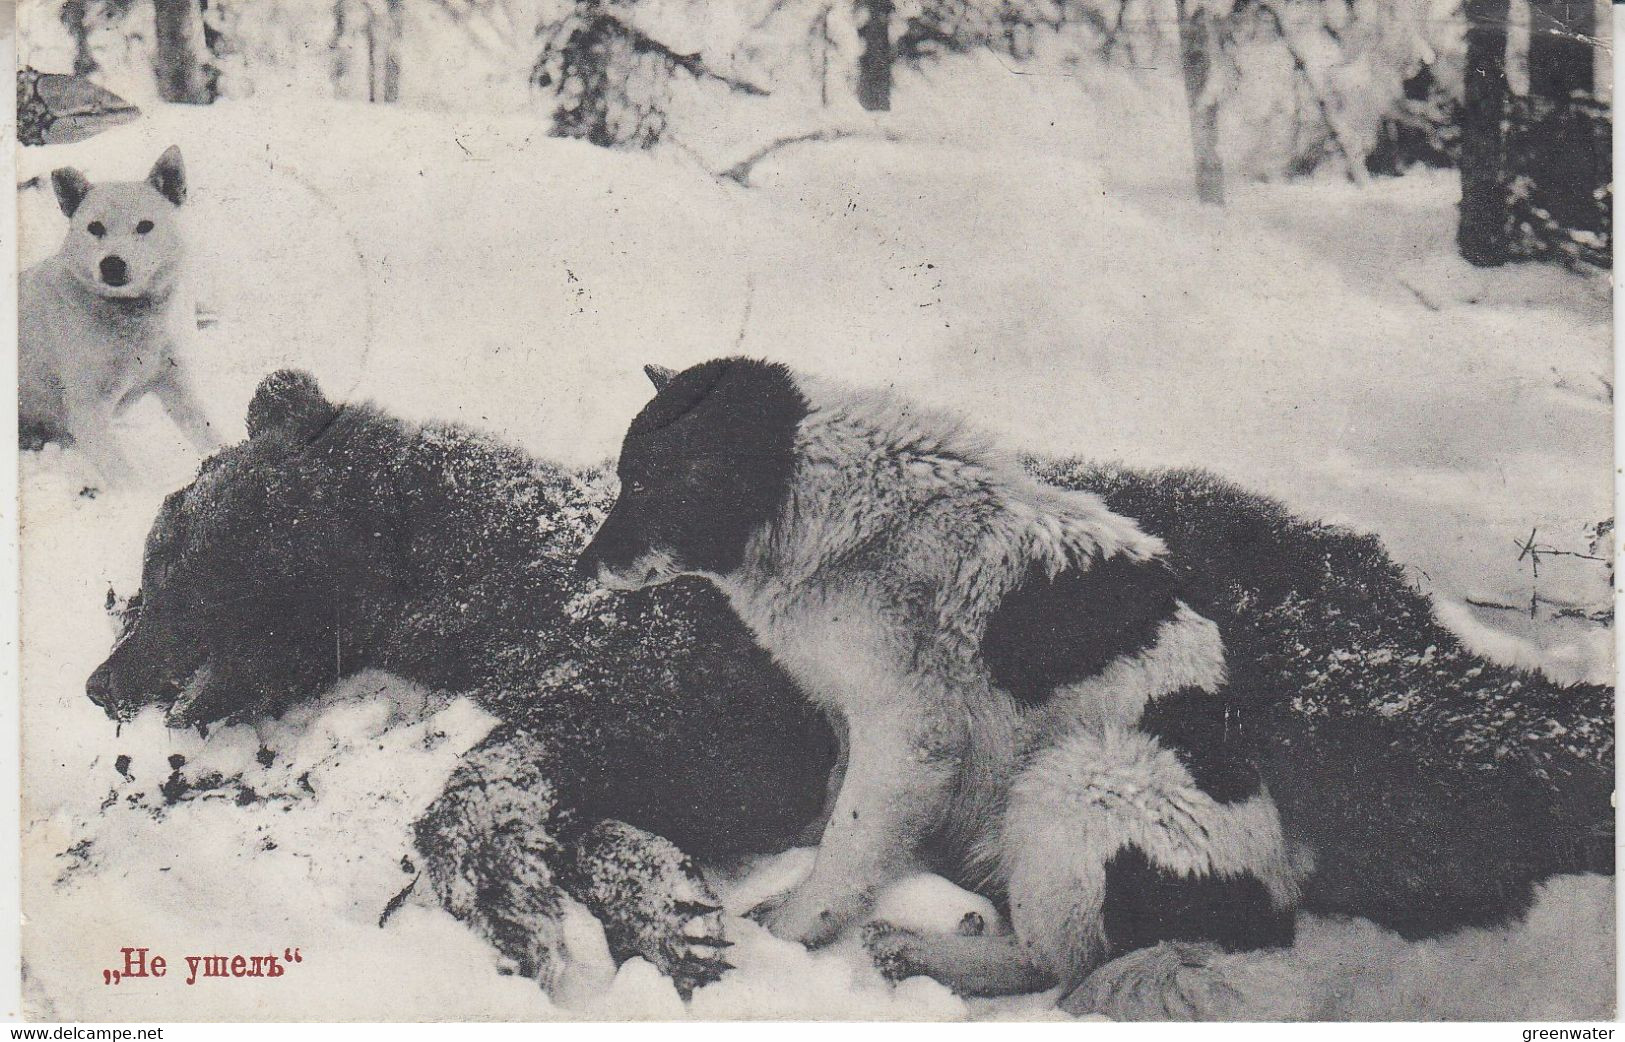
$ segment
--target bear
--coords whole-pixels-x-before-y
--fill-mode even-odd
[[[516,970],[550,987],[562,969],[561,902],[574,897],[600,918],[617,961],[641,954],[687,992],[727,970],[719,904],[691,860],[727,860],[788,847],[819,813],[836,747],[829,726],[750,640],[721,599],[699,584],[649,596],[610,596],[571,575],[571,562],[610,498],[601,468],[574,474],[459,426],[409,425],[365,404],[334,405],[308,373],[281,370],[262,380],[247,410],[248,439],[205,460],[194,482],[166,498],[146,540],[140,589],[121,610],[124,632],[87,683],[87,695],[117,721],[156,705],[176,729],[272,717],[362,669],[383,670],[437,691],[466,694],[503,722],[467,756],[414,829],[426,876],[444,907],[491,942]]]
[[[840,738],[707,586],[689,579],[635,594],[613,594],[573,574],[577,555],[614,500],[607,468],[561,469],[462,426],[408,424],[369,404],[332,404],[308,374],[283,371],[263,380],[248,409],[249,439],[206,460],[195,482],[166,499],[145,545],[142,582],[113,651],[87,683],[87,694],[117,720],[154,705],[178,728],[274,715],[352,672],[378,667],[438,689],[467,693],[503,721],[460,765],[414,827],[420,861],[439,901],[543,987],[559,978],[563,902],[578,899],[602,921],[615,958],[644,955],[688,993],[727,970],[720,912],[696,866],[815,840],[840,777]],[[1539,674],[1496,665],[1464,648],[1374,537],[1299,519],[1277,504],[1199,470],[1143,471],[1087,460],[1025,460],[1040,481],[1091,492],[1165,542],[1182,585],[1224,633],[1233,688],[1260,693],[1222,718],[1273,764],[1280,813],[1312,848],[1304,906],[1324,913],[1366,917],[1411,938],[1515,918],[1528,907],[1535,881],[1560,872],[1613,872],[1613,689],[1601,684],[1560,685]],[[894,978],[913,974],[907,930],[872,937],[875,960]],[[1094,996],[1095,1009],[1130,1017],[1136,1010]],[[1391,787],[1372,792],[1376,770]]]

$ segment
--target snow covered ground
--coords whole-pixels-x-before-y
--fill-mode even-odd
[[[1484,651],[1571,678],[1611,678],[1611,632],[1586,621],[1471,607],[1467,601],[1528,605],[1534,579],[1513,543],[1531,533],[1559,549],[1586,550],[1585,526],[1612,515],[1609,282],[1546,266],[1472,270],[1452,253],[1455,181],[1443,174],[1371,184],[1236,185],[1223,212],[1190,202],[1183,117],[1169,89],[1129,97],[968,63],[953,75],[906,76],[886,130],[847,120],[860,137],[790,147],[757,165],[749,189],[710,176],[754,150],[725,138],[633,156],[547,138],[536,113],[476,117],[331,104],[230,103],[198,111],[153,107],[145,120],[78,145],[22,151],[20,178],[72,163],[96,177],[141,177],[165,144],[178,141],[188,159],[200,297],[220,321],[203,332],[194,363],[217,418],[235,437],[256,380],[278,365],[311,368],[334,397],[372,397],[408,417],[464,420],[568,463],[604,459],[647,394],[643,362],[680,366],[725,352],[754,353],[963,409],[1019,449],[1209,468],[1280,497],[1300,512],[1377,532],[1464,637]],[[129,436],[151,446],[142,487],[85,498],[82,462],[55,449],[23,459],[24,943],[29,1014],[45,1019],[678,1017],[685,1012],[672,989],[641,961],[613,973],[595,923],[576,923],[576,974],[552,1003],[525,981],[498,975],[492,951],[438,909],[410,902],[381,929],[378,915],[407,880],[408,825],[491,722],[464,701],[391,726],[385,677],[366,677],[265,737],[280,756],[262,768],[251,729],[175,735],[146,717],[116,733],[81,691],[113,637],[103,597],[136,588],[142,538],[164,492],[186,481],[196,463],[151,403],[131,418]],[[1612,880],[1562,880],[1523,929],[1410,946],[1365,924],[1307,922],[1294,958],[1326,1016],[1611,1016]],[[813,955],[735,919],[737,972],[694,997],[694,1017],[1052,1017],[1052,996],[967,1004],[928,980],[886,985],[850,941]],[[278,981],[102,981],[132,943],[169,956],[302,949],[304,960]],[[195,771],[239,772],[266,799],[249,807],[206,797],[166,806],[157,791],[176,753]],[[1537,580],[1543,600],[1583,607],[1609,604],[1609,574],[1597,562],[1548,557]],[[951,924],[981,900],[924,877],[886,898],[894,919]],[[808,854],[796,851],[721,881],[733,912],[794,879]],[[22,193],[24,263],[53,249],[61,225],[46,191]]]

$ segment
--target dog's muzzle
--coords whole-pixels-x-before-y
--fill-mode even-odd
[[[99,266],[99,271],[102,281],[110,287],[122,287],[129,283],[129,270],[126,261],[116,255],[111,255],[102,259]]]

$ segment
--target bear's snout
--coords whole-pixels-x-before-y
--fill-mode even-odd
[[[108,285],[114,287],[123,287],[129,280],[129,272],[127,263],[124,259],[116,255],[109,255],[101,260],[99,267],[101,278]]]

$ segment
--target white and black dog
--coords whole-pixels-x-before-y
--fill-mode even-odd
[[[621,495],[579,562],[614,589],[634,589],[693,574],[715,582],[756,636],[843,731],[846,764],[810,876],[757,913],[777,936],[818,945],[869,914],[878,890],[923,861],[1006,901],[1014,936],[913,933],[875,924],[866,939],[880,966],[896,974],[927,973],[965,993],[994,994],[1064,986],[1068,1009],[1220,1015],[1226,988],[1202,976],[1214,954],[1290,945],[1299,908],[1358,914],[1389,922],[1415,914],[1418,935],[1475,920],[1474,898],[1440,892],[1427,871],[1403,904],[1389,879],[1373,880],[1366,895],[1336,866],[1316,889],[1317,862],[1347,819],[1399,831],[1420,823],[1405,802],[1439,788],[1331,740],[1275,741],[1257,722],[1259,696],[1230,686],[1221,631],[1183,591],[1162,542],[1093,494],[1041,484],[957,420],[881,392],[855,391],[766,362],[725,358],[678,373],[649,368],[659,392],[630,425],[619,462]],[[1313,794],[1335,763],[1367,764],[1374,791]]]

